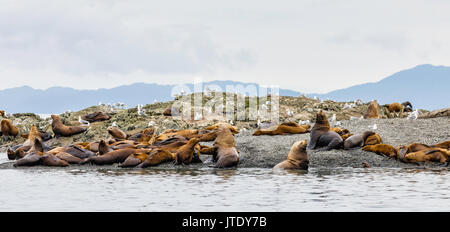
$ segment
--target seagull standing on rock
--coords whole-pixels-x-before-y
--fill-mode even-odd
[[[137,108],[138,110],[138,115],[143,116],[145,116],[145,110],[142,109],[142,105],[138,104]]]
[[[87,121],[82,119],[80,115],[78,121],[84,126],[90,126],[90,122]]]
[[[416,120],[418,117],[418,111],[417,109],[412,112],[410,112],[407,118],[409,120]]]

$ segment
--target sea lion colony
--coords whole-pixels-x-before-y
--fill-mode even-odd
[[[200,130],[176,130],[170,129],[157,134],[154,127],[149,127],[137,133],[129,135],[116,126],[110,126],[105,132],[109,133],[112,138],[106,140],[78,143],[63,147],[47,147],[44,142],[53,137],[50,133],[38,130],[37,126],[32,126],[29,133],[23,133],[22,137],[27,139],[23,144],[8,148],[7,155],[10,160],[16,160],[14,166],[31,166],[35,165],[58,166],[68,166],[72,164],[89,164],[100,165],[120,163],[119,167],[138,167],[143,168],[167,162],[172,162],[176,165],[188,165],[192,163],[202,162],[199,155],[211,155],[216,168],[230,167],[237,166],[239,162],[239,152],[233,135],[239,133],[239,129],[227,123],[219,123]],[[285,122],[265,129],[259,128],[253,133],[254,136],[267,135],[271,136],[289,134],[310,133],[310,141],[299,141],[293,144],[286,160],[275,166],[275,168],[292,169],[308,169],[309,162],[306,149],[317,149],[324,150],[361,148],[365,151],[371,152],[404,162],[410,163],[431,162],[450,163],[450,153],[449,149],[450,141],[429,145],[415,143],[405,146],[394,147],[388,144],[383,144],[381,136],[373,131],[365,131],[353,133],[346,129],[337,127],[331,129],[327,116],[321,111],[316,114],[316,122],[311,130],[308,124],[300,125],[293,122]],[[89,126],[67,126],[63,124],[58,115],[52,115],[52,129],[55,137],[67,137],[87,131]],[[19,133],[18,129],[6,118],[1,121],[1,130],[5,141],[11,136],[16,137]],[[102,112],[97,112],[81,117],[90,123],[108,120],[112,117]],[[393,112],[401,112],[412,107],[409,101],[401,104],[395,103],[382,106]],[[379,118],[378,103],[374,100],[369,106],[363,118]],[[214,141],[214,146],[207,146],[200,143]],[[170,108],[162,114],[169,117]]]

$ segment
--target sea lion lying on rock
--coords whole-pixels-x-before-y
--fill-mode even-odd
[[[316,121],[314,126],[311,131],[310,136],[310,141],[307,148],[310,149],[315,149],[319,147],[325,147],[321,150],[329,150],[341,147],[343,143],[341,136],[335,132],[330,130],[330,126],[327,118],[325,114],[321,111],[316,114]]]
[[[15,138],[19,133],[19,129],[12,124],[11,120],[7,119],[2,119],[0,123],[1,132],[3,137],[5,141],[7,141],[9,140],[9,136],[13,136]]]
[[[450,147],[450,141],[446,141],[444,142],[432,145],[430,146],[433,147],[438,148],[449,149]]]
[[[299,141],[293,144],[289,153],[286,160],[278,164],[273,168],[275,169],[293,169],[308,170],[309,160],[306,150],[307,142],[307,140],[302,140],[304,141]]]
[[[114,137],[112,138],[119,140],[124,140],[128,138],[127,134],[117,127],[113,126],[111,126],[107,128],[108,133],[112,136]]]
[[[382,139],[378,133],[375,133],[370,135],[365,139],[364,144],[364,146],[369,145],[374,145],[383,143]]]
[[[40,137],[41,137],[43,141],[47,141],[51,139],[53,137],[51,133],[40,130],[39,131]],[[21,137],[27,139],[28,139],[29,133],[24,133],[26,134],[22,134]]]
[[[367,110],[366,111],[364,115],[364,119],[375,118],[379,118],[379,110],[378,108],[379,106],[376,100],[373,100],[369,105]]]
[[[14,164],[13,166],[15,167],[22,166],[31,166],[38,165],[40,162],[43,155],[43,147],[41,141],[37,138],[35,138],[33,142],[32,146],[30,149],[23,158],[18,159]]]
[[[51,117],[53,120],[52,125],[52,129],[56,137],[62,136],[65,137],[69,137],[78,134],[82,133],[88,130],[88,127],[80,126],[68,126],[64,125],[58,115],[51,115]]]
[[[82,119],[91,123],[96,122],[109,120],[111,117],[109,115],[105,114],[102,112],[95,112],[90,114],[80,117],[82,118]]]
[[[83,160],[84,161],[79,164],[93,163],[94,164],[101,165],[119,163],[123,162],[132,154],[147,153],[151,151],[147,149],[145,149],[124,148],[126,149],[121,149],[112,151],[105,154],[96,156],[92,156]]]
[[[379,155],[384,155],[390,158],[397,158],[398,152],[393,146],[386,144],[377,144],[375,145],[368,145],[363,147],[362,150],[366,151],[373,152]]]
[[[353,135],[348,138],[344,141],[344,149],[346,150],[357,147],[361,147],[365,145],[366,139],[370,136],[375,134],[375,132],[370,131],[366,131],[361,134]]]
[[[266,129],[262,129],[258,128],[253,134],[253,136],[266,135],[277,135],[292,134],[296,134],[307,133],[310,126],[309,124],[303,125],[298,125],[297,123],[293,122],[285,122],[277,126],[273,126]]]
[[[160,164],[166,162],[172,161],[176,159],[176,154],[168,152],[169,151],[158,149],[154,149],[156,150],[152,150],[145,160],[140,164],[136,167],[143,168],[145,168],[151,166],[155,166]]]
[[[124,162],[119,165],[119,167],[124,167],[122,168],[129,167],[134,167],[140,164],[147,159],[148,155],[145,153],[140,153],[136,154],[132,154],[127,157]]]

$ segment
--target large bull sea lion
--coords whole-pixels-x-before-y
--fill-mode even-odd
[[[216,152],[213,155],[213,159],[216,163],[214,167],[217,168],[225,168],[230,167],[237,166],[240,160],[240,156],[238,150],[237,152],[236,143],[233,134],[229,127],[222,125],[218,127],[218,135],[214,142],[213,146]]]
[[[307,140],[302,140],[304,141],[299,141],[293,144],[289,153],[286,160],[278,164],[273,168],[275,169],[293,169],[308,170],[309,160],[306,150],[307,142]]]
[[[329,122],[325,114],[321,111],[316,114],[316,120],[315,124],[312,129],[310,135],[310,141],[307,147],[309,149],[315,149],[319,147],[324,147],[323,150],[329,150],[341,147],[343,143],[341,136],[337,133],[333,131],[330,131],[330,127]]]

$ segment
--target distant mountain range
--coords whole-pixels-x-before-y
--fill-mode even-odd
[[[176,85],[165,85],[142,83],[137,83],[109,89],[87,90],[79,90],[63,87],[53,87],[46,90],[39,90],[26,86],[0,90],[0,110],[4,110],[9,113],[25,113],[30,112],[44,114],[61,113],[67,110],[77,111],[99,103],[112,103],[123,102],[129,107],[134,107],[138,104],[147,104],[155,101],[166,101],[173,100],[172,92]],[[450,107],[450,67],[427,65],[420,65],[413,68],[396,73],[378,82],[358,85],[343,89],[333,91],[326,94],[306,94],[311,97],[316,96],[322,99],[330,99],[338,101],[352,101],[358,99],[365,101],[377,99],[380,104],[396,102],[410,101],[414,108],[419,108],[431,110]],[[215,85],[225,90],[227,85],[241,85],[245,88],[252,84],[259,90],[259,85],[255,83],[246,83],[230,81],[213,81],[204,83],[203,86]],[[293,90],[279,89],[280,96],[298,96],[302,93]],[[183,90],[187,93],[194,90],[193,84],[186,84]],[[176,92],[182,90],[175,88]]]
[[[442,66],[435,66],[426,64],[417,66],[413,68],[398,72],[375,83],[369,83],[358,85],[343,89],[337,90],[324,94],[308,94],[308,96],[316,96],[322,99],[331,99],[337,101],[352,101],[359,98],[364,101],[370,101],[376,98],[379,104],[386,104],[394,102],[399,102],[410,101],[414,108],[432,110],[450,107],[450,67]]]

